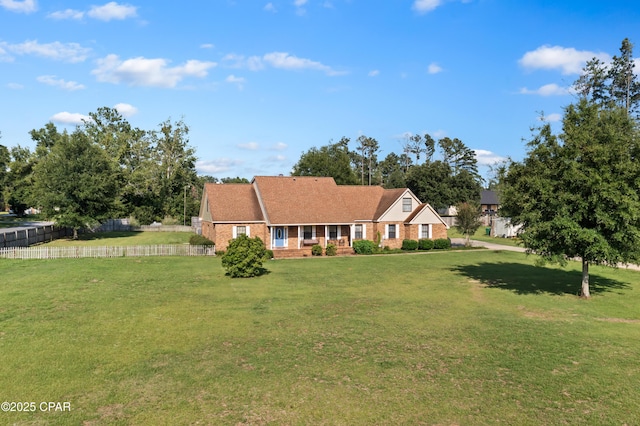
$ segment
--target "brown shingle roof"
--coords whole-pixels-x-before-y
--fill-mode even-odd
[[[396,189],[387,189],[377,186],[338,186],[332,177],[310,177],[256,176],[251,184],[206,184],[205,190],[209,199],[210,210],[214,222],[265,221],[273,225],[318,224],[347,224],[356,221],[374,221],[380,218],[407,189],[402,188]]]
[[[344,201],[333,178],[327,177],[310,177],[258,176],[253,179],[270,224],[286,224],[349,223],[351,220],[344,208]]]
[[[253,185],[249,184],[220,184],[206,183],[205,189],[209,202],[209,207],[213,222],[248,222],[255,221],[259,222],[265,220],[260,207]]]

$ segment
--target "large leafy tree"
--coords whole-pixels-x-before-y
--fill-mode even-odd
[[[474,234],[482,225],[480,218],[481,214],[479,205],[474,202],[464,202],[457,205],[457,222],[456,227],[459,232],[466,236],[465,246],[470,246],[470,236]]]
[[[326,145],[319,148],[314,147],[302,154],[301,159],[293,166],[292,176],[326,176],[333,177],[337,184],[341,185],[356,184],[358,180],[354,171],[351,167],[351,156],[348,148],[349,138],[342,138],[339,142]]]
[[[193,194],[192,189],[196,186],[198,181],[195,166],[196,158],[195,149],[189,146],[189,129],[183,120],[173,122],[169,119],[159,124],[159,130],[150,133],[151,144],[154,148],[154,157],[157,165],[156,174],[159,185],[159,197],[162,216],[182,217],[185,208],[189,216],[198,213],[198,198],[191,195],[187,198],[184,194]]]
[[[18,145],[11,148],[10,152],[11,160],[6,178],[5,191],[6,200],[12,210],[21,217],[30,205],[35,206],[35,201],[33,197],[33,170],[36,160],[35,156],[28,148]]]
[[[638,191],[640,180],[640,141],[636,124],[623,107],[606,108],[583,99],[579,103],[566,107],[563,123],[563,134],[555,136],[549,125],[542,126],[529,143],[527,156],[523,161],[510,164],[502,179],[501,214],[510,217],[513,223],[523,225],[521,237],[528,250],[541,256],[542,260],[564,263],[569,259],[580,258],[582,262],[581,297],[590,298],[589,279],[589,264],[601,264],[615,266],[621,262],[638,262],[640,258],[640,195]]]
[[[56,141],[49,151],[34,167],[34,197],[42,208],[44,214],[61,226],[73,228],[76,239],[78,229],[100,222],[109,217],[117,191],[113,163],[104,151],[88,137],[86,133],[76,129],[75,132]]]

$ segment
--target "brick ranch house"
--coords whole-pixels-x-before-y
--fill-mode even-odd
[[[387,189],[377,186],[365,186],[337,185],[332,177],[309,177],[255,176],[250,184],[205,184],[199,215],[202,221],[202,235],[214,241],[218,250],[226,250],[230,240],[241,234],[251,237],[259,236],[277,257],[309,254],[313,245],[318,244],[325,248],[330,243],[336,244],[340,252],[350,252],[354,241],[360,239],[377,240],[379,232],[382,247],[400,248],[404,239],[434,239],[447,237],[447,225],[430,205],[422,202],[407,188]]]

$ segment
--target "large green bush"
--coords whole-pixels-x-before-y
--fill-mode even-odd
[[[330,244],[332,243],[328,244],[325,250],[325,254],[328,256],[336,256],[337,254],[337,246],[334,244]]]
[[[230,242],[226,252],[222,257],[222,265],[226,270],[228,275],[233,278],[245,278],[257,276],[264,273],[263,262],[266,256],[266,251],[263,241],[258,237],[250,238],[243,234]]]
[[[418,249],[421,250],[430,250],[434,248],[434,241],[429,239],[420,239],[418,243]]]
[[[322,246],[318,244],[316,244],[312,246],[311,252],[313,256],[321,256],[323,251]]]
[[[451,248],[451,243],[449,239],[447,238],[440,238],[442,239],[438,239],[434,240],[434,248],[437,249],[447,249]]]
[[[195,234],[190,237],[189,242],[190,245],[196,245],[211,246],[215,245],[215,243],[209,239],[201,235],[200,235]]]
[[[404,250],[417,250],[418,246],[418,240],[404,239],[402,243],[402,245],[401,249]]]
[[[357,240],[353,242],[353,248],[356,254],[373,254],[374,251],[376,247],[374,242],[369,240]]]

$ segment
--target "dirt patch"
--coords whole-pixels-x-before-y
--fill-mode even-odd
[[[621,323],[636,324],[640,324],[640,320],[636,319],[632,319],[614,318],[597,318],[598,321],[610,322],[615,323]]]

